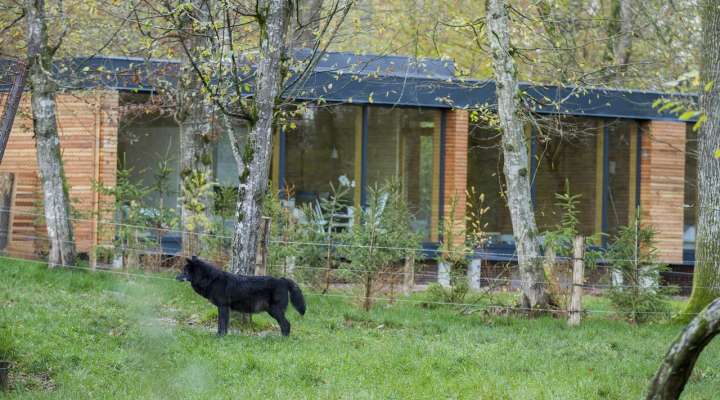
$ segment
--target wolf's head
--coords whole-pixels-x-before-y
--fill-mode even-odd
[[[186,263],[181,272],[176,276],[176,280],[182,282],[187,281],[191,281],[198,260],[197,256],[193,256],[190,258],[186,258]]]

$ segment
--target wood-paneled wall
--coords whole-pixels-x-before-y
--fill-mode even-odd
[[[445,112],[445,119],[444,189],[444,218],[449,218],[453,213],[452,207],[454,198],[455,207],[454,214],[455,219],[454,224],[457,231],[462,231],[465,226],[468,155],[469,127],[469,113],[465,110],[452,110]],[[461,236],[456,239],[460,242],[465,238]]]
[[[58,125],[64,169],[73,206],[80,214],[74,222],[74,232],[78,250],[84,252],[91,250],[93,242],[111,238],[113,226],[103,221],[112,221],[112,210],[106,210],[100,214],[99,222],[92,210],[103,210],[102,202],[112,203],[112,199],[97,194],[93,188],[92,181],[100,181],[109,186],[116,184],[117,150],[118,93],[110,91],[84,91],[57,95]],[[30,107],[29,94],[24,94],[16,117],[4,157],[0,165],[0,171],[15,173],[15,185],[13,197],[10,235],[7,253],[28,257],[47,248],[47,233],[39,217],[43,213]]]
[[[643,223],[650,225],[655,229],[659,257],[663,262],[682,262],[683,237],[685,157],[686,123],[667,121],[651,121],[641,124],[641,168],[640,200]]]

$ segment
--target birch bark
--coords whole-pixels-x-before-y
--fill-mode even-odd
[[[700,73],[703,90],[700,99],[700,109],[708,117],[700,129],[698,139],[698,162],[697,181],[698,187],[697,214],[696,259],[691,297],[686,312],[697,313],[714,299],[720,297],[720,158],[716,157],[716,153],[720,148],[720,5],[717,1],[706,0],[701,2],[702,45]]]
[[[496,84],[497,108],[502,134],[502,147],[504,158],[503,168],[507,186],[507,196],[517,251],[521,280],[523,308],[541,308],[546,307],[548,300],[544,285],[545,281],[540,254],[540,247],[531,196],[529,165],[527,147],[519,105],[520,95],[515,64],[512,54],[507,8],[504,0],[489,0],[486,4],[487,36],[491,49],[492,62]]]
[[[231,272],[243,275],[253,275],[255,266],[258,229],[263,198],[267,191],[272,143],[272,135],[275,106],[281,87],[284,72],[282,67],[285,56],[289,21],[291,12],[291,2],[284,0],[266,0],[261,2],[263,18],[260,23],[260,49],[257,62],[254,113],[245,143],[241,145],[236,142],[233,146],[242,148],[239,164],[242,168],[239,179],[236,213],[236,223],[234,232],[231,265]],[[231,135],[231,140],[238,141],[238,135]]]
[[[49,46],[44,0],[26,0],[25,6],[27,29],[27,51],[29,71],[28,80],[31,90],[31,102],[36,149],[37,162],[42,186],[44,211],[49,243],[49,256],[48,261],[51,268],[58,265],[74,265],[76,253],[70,214],[68,189],[65,182],[56,117],[56,96],[57,86],[51,77],[53,56],[56,49]]]

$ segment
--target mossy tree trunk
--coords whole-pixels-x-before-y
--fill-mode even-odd
[[[701,60],[701,76],[703,91],[700,98],[701,111],[708,117],[701,127],[698,139],[698,161],[697,182],[698,186],[697,213],[696,260],[692,292],[686,313],[697,313],[714,299],[720,297],[720,158],[714,156],[720,147],[720,67],[720,5],[715,1],[707,0],[701,2],[702,43]]]
[[[626,71],[630,60],[635,19],[635,7],[634,0],[614,0],[612,7],[613,16],[611,24],[610,35],[615,38],[611,42],[614,61],[616,65],[616,75],[620,76]]]
[[[720,299],[717,299],[693,319],[671,346],[653,380],[648,391],[647,400],[673,400],[679,398],[691,374],[695,364],[702,351],[716,335],[720,334]]]
[[[489,0],[486,4],[487,38],[490,44],[493,68],[496,82],[497,109],[502,133],[502,145],[504,160],[504,170],[507,186],[507,199],[510,212],[517,252],[521,278],[523,308],[539,308],[546,307],[548,300],[544,285],[544,274],[540,254],[540,247],[531,196],[528,155],[520,109],[520,94],[515,63],[512,54],[514,50],[511,46],[507,7],[504,0]]]
[[[260,20],[260,48],[257,60],[254,112],[250,121],[250,129],[245,143],[239,144],[237,135],[230,136],[234,147],[240,147],[238,163],[241,169],[238,188],[238,198],[236,208],[236,223],[234,232],[231,265],[232,272],[244,275],[253,275],[255,267],[258,232],[263,201],[268,187],[273,125],[277,101],[283,79],[287,36],[292,2],[285,0],[267,0],[260,2],[263,16]]]
[[[50,268],[59,265],[74,265],[76,253],[71,220],[68,189],[65,183],[56,116],[56,95],[57,87],[51,76],[53,55],[62,41],[60,39],[55,47],[48,44],[47,24],[44,0],[26,0],[25,5],[27,32],[27,51],[29,71],[28,79],[31,90],[31,101],[34,133],[36,142],[36,156],[42,186],[45,223],[47,227],[50,254],[48,260]]]

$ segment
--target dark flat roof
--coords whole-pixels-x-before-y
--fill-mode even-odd
[[[495,83],[490,80],[463,80],[454,77],[454,65],[448,60],[418,59],[396,56],[358,55],[347,53],[329,53],[323,56],[315,70],[301,87],[292,89],[291,96],[300,100],[390,106],[436,108],[442,109],[487,107],[491,109],[495,107]],[[527,107],[536,113],[648,120],[679,120],[675,114],[657,112],[652,103],[661,98],[682,98],[687,101],[697,102],[696,96],[645,91],[602,88],[567,87],[522,83],[520,88],[528,94]],[[136,58],[97,56],[56,63],[57,75],[68,90],[98,88],[137,92],[152,92],[158,79],[165,79],[172,84],[180,63],[173,60],[147,60]],[[14,64],[7,60],[0,60],[0,92],[9,90],[8,70]]]

